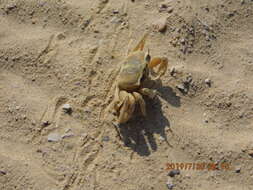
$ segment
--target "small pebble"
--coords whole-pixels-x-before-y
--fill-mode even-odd
[[[159,6],[159,12],[161,12],[166,11],[168,6],[167,5],[166,3],[161,3]]]
[[[117,10],[113,10],[113,14],[118,14],[120,12]]]
[[[48,140],[48,142],[56,142],[62,139],[62,137],[57,133],[50,133],[47,138]]]
[[[74,136],[74,133],[70,131],[68,132],[67,132],[61,136],[62,139]]]
[[[6,11],[7,13],[12,10],[16,8],[17,8],[16,4],[10,4],[6,6]]]
[[[103,136],[102,141],[107,142],[110,140],[109,136]]]
[[[228,14],[227,17],[230,18],[234,16],[235,16],[235,12],[232,12]]]
[[[184,46],[180,48],[180,51],[184,54],[188,53],[187,52],[187,48],[189,47],[186,46]]]
[[[38,5],[42,7],[43,6],[46,4],[46,1],[43,2],[43,1],[39,2]]]
[[[32,19],[32,24],[36,24],[36,20],[34,19]]]
[[[60,40],[64,40],[66,37],[63,33],[59,33],[57,36],[57,39]]]
[[[192,81],[193,80],[191,75],[188,75],[184,80],[183,78],[183,83],[187,85],[191,83]]]
[[[252,151],[248,153],[249,155],[249,156],[253,157],[253,149]]]
[[[45,127],[51,124],[50,123],[47,119],[46,121],[42,121],[42,126]]]
[[[167,188],[170,190],[172,190],[174,188],[174,184],[169,183],[169,185],[167,182]]]
[[[244,112],[242,111],[240,112],[239,113],[239,118],[243,118],[244,116]]]
[[[170,70],[170,75],[173,76],[176,72],[176,68],[174,67],[173,66]]]
[[[71,104],[64,104],[62,107],[63,111],[66,113],[71,113],[72,109],[70,105]]]
[[[161,19],[156,21],[155,26],[156,29],[160,32],[165,32],[167,27],[166,23],[167,25],[167,19],[165,18],[161,18]]]
[[[176,175],[179,175],[180,174],[180,170],[174,169],[176,170],[171,170],[168,174],[168,176],[173,177]]]
[[[160,4],[160,8],[167,8],[168,7],[166,3],[164,3],[164,2]]]
[[[8,173],[6,171],[2,170],[0,170],[0,175],[6,175]]]
[[[184,90],[185,89],[183,84],[180,84],[176,86],[179,90]]]
[[[168,189],[171,190],[172,190],[175,185],[173,184],[171,178],[167,180],[166,184]]]
[[[176,31],[178,33],[182,32],[181,31],[181,29],[180,28],[176,28],[175,32]]]
[[[67,128],[65,131],[65,133],[71,132],[73,130],[71,128]]]
[[[211,40],[210,36],[206,35],[205,39],[207,40],[205,41],[210,41]]]
[[[239,167],[238,166],[235,170],[236,173],[240,173],[241,172],[241,168]]]
[[[90,24],[90,20],[84,20],[82,24],[81,25],[81,29],[83,30]]]
[[[171,7],[167,9],[168,14],[169,13],[172,13],[173,12],[173,8]]]
[[[115,16],[111,19],[111,21],[109,22],[114,23],[122,23],[122,20],[119,18]]]
[[[208,77],[206,80],[205,78],[205,83],[209,86],[211,86],[211,81]]]
[[[31,16],[36,12],[33,10],[29,12],[30,17]]]
[[[176,86],[178,89],[179,90],[183,93],[186,93],[188,91],[183,84],[180,84]]]

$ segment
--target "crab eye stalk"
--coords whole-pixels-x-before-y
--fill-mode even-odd
[[[148,51],[145,55],[145,60],[146,62],[150,62],[151,58],[150,54],[149,53],[149,49]]]

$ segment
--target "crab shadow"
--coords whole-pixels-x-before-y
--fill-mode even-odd
[[[156,89],[160,94],[162,99],[164,100],[171,105],[175,107],[180,107],[181,105],[180,96],[177,95],[175,91],[174,91],[172,87],[168,86],[162,86],[162,81],[159,79],[158,81],[154,82],[151,88]]]
[[[119,125],[119,132],[123,141],[126,146],[130,147],[133,151],[137,153],[141,156],[147,156],[151,154],[151,151],[156,151],[158,147],[157,141],[165,141],[169,147],[171,146],[166,135],[166,131],[171,131],[170,126],[170,122],[164,114],[162,110],[162,105],[160,99],[156,98],[152,100],[144,97],[146,103],[147,115],[145,118],[139,114],[140,110],[136,108],[136,116],[128,122],[124,124]],[[162,94],[161,98],[173,106],[178,107],[180,106],[180,97],[176,96],[176,93],[174,93],[172,88],[168,87],[160,87],[156,89]]]

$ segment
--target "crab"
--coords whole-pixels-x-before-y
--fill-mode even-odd
[[[136,47],[129,51],[129,47],[125,59],[121,62],[120,67],[116,81],[115,89],[114,98],[112,102],[113,107],[118,117],[118,123],[120,124],[125,123],[132,118],[136,105],[139,104],[141,113],[145,118],[146,114],[146,104],[143,98],[143,95],[153,99],[156,95],[160,94],[156,90],[144,87],[144,80],[152,80],[151,76],[155,80],[159,79],[166,72],[168,65],[168,59],[165,57],[157,57],[151,58],[148,50],[144,53],[144,47],[148,34],[146,33],[139,42]],[[154,68],[157,68],[157,71],[154,71]]]

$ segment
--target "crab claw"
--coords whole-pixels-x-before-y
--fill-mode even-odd
[[[158,79],[165,74],[166,71],[168,66],[168,59],[165,57],[155,57],[149,62],[148,66],[155,74],[156,75],[154,79],[156,79],[154,80]],[[157,66],[159,65],[157,73],[156,71],[155,73],[153,69]]]

